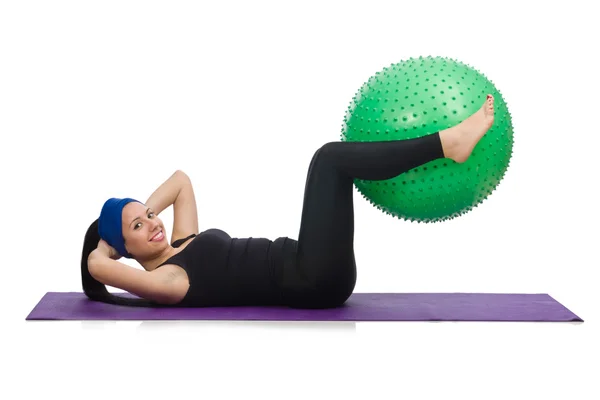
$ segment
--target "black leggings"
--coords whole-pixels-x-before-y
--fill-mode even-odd
[[[337,307],[346,301],[354,289],[356,281],[356,269],[353,244],[354,236],[353,179],[378,180],[386,180],[397,176],[411,169],[444,156],[438,131],[420,138],[394,141],[364,142],[335,142],[327,143],[315,152],[310,164],[305,188],[300,230],[292,268],[293,274],[287,278],[288,305],[292,307],[309,308],[322,308]]]

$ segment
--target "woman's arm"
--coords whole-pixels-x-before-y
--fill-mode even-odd
[[[98,243],[97,248],[92,251],[88,257],[88,265],[92,259],[100,257],[109,258],[115,260],[117,260],[122,257],[115,249],[102,239],[100,239]]]
[[[151,271],[146,271],[135,268],[117,261],[118,253],[101,239],[98,246],[88,257],[88,270],[90,274],[94,279],[103,284],[125,290],[140,297],[155,301],[160,303],[171,304],[177,301],[172,298],[170,287],[168,281],[165,281],[164,276],[157,275]]]
[[[183,171],[177,170],[153,192],[147,200],[145,204],[154,211],[157,216],[168,207],[174,204],[183,187],[189,179]]]
[[[173,175],[158,187],[146,201],[146,205],[149,207],[158,215],[168,207],[173,204],[174,216],[173,231],[171,237],[171,243],[177,240],[188,236],[192,234],[198,234],[198,222],[197,207],[194,192],[191,181],[187,175],[182,170],[177,170]]]

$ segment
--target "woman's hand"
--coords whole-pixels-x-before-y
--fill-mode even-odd
[[[105,241],[102,239],[100,239],[97,249],[98,250],[103,254],[110,258],[114,260],[118,260],[122,257],[116,250]]]

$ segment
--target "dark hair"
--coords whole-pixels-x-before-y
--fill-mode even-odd
[[[124,297],[109,292],[104,284],[98,281],[89,273],[87,260],[90,254],[97,246],[101,238],[98,232],[98,218],[90,226],[85,234],[81,262],[81,272],[83,289],[86,296],[91,300],[118,305],[145,307],[160,307],[164,305],[154,302],[153,301],[137,297]]]

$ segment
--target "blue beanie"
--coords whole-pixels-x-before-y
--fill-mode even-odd
[[[142,203],[137,200],[130,198],[110,198],[103,205],[99,219],[98,228],[98,232],[101,238],[107,242],[111,246],[122,256],[128,258],[134,258],[126,251],[122,230],[122,211],[125,205],[131,202],[137,202]]]

